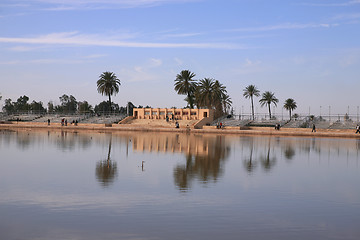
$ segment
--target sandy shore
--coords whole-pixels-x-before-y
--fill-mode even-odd
[[[346,138],[353,138],[360,139],[360,134],[355,134],[355,130],[349,129],[318,129],[317,132],[312,133],[310,128],[281,128],[279,131],[272,128],[264,127],[257,127],[249,128],[245,130],[241,130],[240,127],[228,127],[224,129],[217,129],[213,127],[205,127],[204,129],[168,128],[164,128],[141,125],[133,126],[130,124],[114,124],[110,125],[100,124],[79,124],[76,126],[69,124],[67,126],[63,126],[59,123],[52,123],[51,125],[47,125],[47,123],[21,122],[14,122],[12,123],[4,123],[0,124],[0,130],[14,130],[19,129],[31,131],[36,130],[66,131],[75,132],[81,131],[110,132],[133,131],[158,132],[164,132],[187,133],[187,132],[203,134],[224,134],[247,135],[285,136],[308,137]]]

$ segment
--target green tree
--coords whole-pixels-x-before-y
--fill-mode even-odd
[[[194,106],[194,94],[196,87],[196,82],[193,78],[197,75],[188,70],[184,70],[179,73],[181,74],[177,74],[175,81],[174,79],[175,85],[174,83],[174,88],[177,93],[181,95],[186,95],[188,96],[184,99],[188,102],[188,107],[193,108]]]
[[[291,113],[293,110],[297,108],[297,103],[293,100],[295,99],[289,98],[287,99],[286,99],[283,107],[287,110],[289,111],[290,119],[291,121],[291,115],[292,117]]]
[[[112,95],[116,95],[119,91],[120,87],[121,84],[119,79],[117,77],[113,72],[110,72],[106,71],[108,72],[104,72],[99,76],[99,80],[97,82],[97,91],[103,95],[107,95],[109,98],[109,102],[110,112],[112,111],[111,98]]]
[[[279,100],[275,97],[274,93],[270,92],[271,91],[267,91],[262,94],[262,98],[259,101],[262,108],[266,103],[268,106],[270,120],[271,118],[271,108],[270,106],[272,102],[276,107]]]
[[[78,102],[78,112],[81,114],[87,113],[91,113],[92,111],[92,106],[86,101],[82,101],[84,102]]]
[[[18,111],[22,112],[29,111],[30,109],[30,105],[28,103],[29,99],[30,98],[25,95],[24,96],[20,96],[14,104],[15,110],[15,111],[20,112]]]
[[[71,95],[69,96],[65,94],[64,94],[60,97],[59,97],[61,104],[61,108],[60,106],[61,112],[75,113],[77,110],[78,102],[77,102],[75,97]]]
[[[107,101],[104,101],[102,102],[97,105],[95,105],[94,112],[98,114],[103,114],[107,112],[110,112],[110,109],[113,109],[112,110],[113,112],[118,113],[119,113],[120,109],[118,104],[112,103],[111,108],[108,103]]]
[[[246,99],[250,98],[251,99],[252,113],[253,120],[255,120],[254,113],[254,107],[253,100],[253,96],[257,96],[256,97],[260,96],[260,92],[255,85],[250,85],[246,87],[243,91],[243,95]]]
[[[49,101],[47,105],[48,107],[48,113],[52,113],[56,110],[55,109],[54,105],[52,101]]]
[[[15,111],[15,107],[10,98],[6,99],[5,98],[5,103],[2,109],[4,111],[9,114]]]
[[[43,103],[40,101],[41,102],[36,102],[34,99],[33,101],[30,105],[30,110],[34,112],[35,113],[45,113],[46,111],[47,110],[43,107]]]
[[[200,80],[197,87],[195,97],[196,95],[197,100],[196,101],[199,107],[205,107],[209,109],[212,109],[213,103],[214,83],[215,85],[214,79],[209,78],[205,78]]]
[[[227,93],[226,87],[217,80],[210,78],[205,78],[200,80],[197,86],[196,90],[194,94],[195,98],[195,102],[199,109],[200,108],[205,107],[209,109],[215,109],[215,118],[219,117],[225,113],[230,107],[232,103],[231,99]]]

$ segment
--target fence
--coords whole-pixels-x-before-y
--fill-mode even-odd
[[[344,113],[340,114],[333,114],[321,115],[315,116],[317,115],[301,114],[294,114],[292,115],[292,119],[303,120],[309,120],[309,119],[317,121],[338,122],[346,122],[350,121],[355,122],[359,122],[360,120],[360,115],[358,114],[351,114]],[[277,120],[281,121],[290,119],[289,114],[272,114],[272,118],[270,119],[268,114],[260,113],[256,113],[258,114],[254,114],[254,120],[257,121],[262,121]],[[232,116],[236,119],[243,120],[253,120],[253,117],[251,113],[242,113],[244,114],[234,115]]]

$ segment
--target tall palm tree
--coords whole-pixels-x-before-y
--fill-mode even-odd
[[[243,91],[244,92],[243,95],[245,98],[249,98],[251,99],[252,111],[253,120],[255,120],[254,113],[254,107],[253,100],[253,96],[257,96],[256,97],[260,96],[260,92],[255,85],[250,85],[246,87]]]
[[[293,100],[295,99],[289,98],[287,99],[286,99],[283,107],[287,110],[289,111],[290,119],[291,121],[291,115],[292,117],[291,112],[298,107],[297,106],[297,105],[295,101]]]
[[[107,72],[103,72],[99,77],[99,79],[97,82],[97,89],[99,93],[107,95],[109,98],[110,111],[112,110],[111,103],[111,97],[112,95],[116,95],[119,91],[119,88],[121,84],[120,81],[114,73],[106,71]]]
[[[214,83],[215,85],[214,79],[209,78],[205,78],[200,80],[198,85],[196,95],[198,99],[197,100],[198,104],[202,107],[206,107],[209,109],[211,109],[213,105],[214,101]]]
[[[270,92],[271,91],[267,91],[262,94],[262,98],[259,101],[261,105],[262,108],[266,103],[268,106],[269,114],[270,120],[271,118],[271,110],[270,106],[272,102],[276,107],[279,100],[275,97],[274,93]]]
[[[190,108],[194,108],[194,94],[196,86],[196,82],[193,78],[197,75],[188,70],[184,70],[179,73],[181,74],[177,74],[175,81],[174,88],[177,92],[179,94],[183,95],[187,95],[186,99],[185,99],[188,103]]]

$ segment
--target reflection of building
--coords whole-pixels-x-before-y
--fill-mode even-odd
[[[134,108],[133,111],[133,118],[136,119],[166,119],[166,115],[170,118],[174,117],[177,120],[200,120],[204,118],[208,118],[212,120],[213,120],[214,116],[214,111],[210,109],[178,109],[174,108],[170,109],[164,108]]]
[[[133,149],[134,151],[165,152],[180,152],[188,154],[196,155],[205,156],[209,154],[209,141],[204,141],[204,137],[200,136],[181,134],[170,135],[166,134],[158,134],[156,135],[153,134],[149,135],[136,135],[132,137]]]

